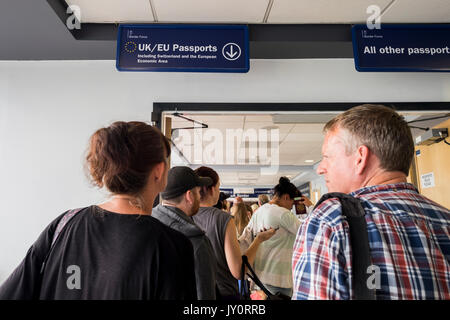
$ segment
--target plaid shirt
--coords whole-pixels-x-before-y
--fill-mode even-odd
[[[380,285],[376,292],[376,299],[450,299],[450,211],[419,194],[413,185],[406,183],[365,187],[350,194],[360,199],[365,210],[372,264],[380,268]],[[342,215],[340,202],[336,199],[329,199],[317,207],[302,224],[297,234],[292,261],[293,271],[293,299],[352,299],[352,286],[351,253],[348,224]]]

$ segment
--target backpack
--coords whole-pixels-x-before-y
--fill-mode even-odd
[[[365,218],[365,212],[361,204],[360,200],[348,194],[334,192],[330,193],[324,194],[314,208],[315,209],[323,202],[331,198],[336,198],[340,201],[342,208],[342,214],[345,216],[349,226],[350,241],[352,256],[352,283],[354,299],[357,300],[375,300],[375,289],[369,289],[367,282],[369,275],[367,271],[371,263],[370,248],[369,244],[367,226]]]

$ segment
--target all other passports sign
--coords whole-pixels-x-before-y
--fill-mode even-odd
[[[355,66],[358,71],[385,71],[400,72],[404,71],[427,72],[431,71],[438,72],[450,72],[450,25],[389,25],[381,24],[381,28],[369,30],[365,25],[356,25],[352,27],[353,48],[354,52]]]
[[[249,71],[248,26],[205,26],[183,25],[157,25],[119,25],[118,36],[116,66],[119,71],[152,71],[175,72],[239,72],[243,73]]]

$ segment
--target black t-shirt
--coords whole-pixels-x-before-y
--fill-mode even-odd
[[[149,299],[162,300],[183,299],[196,300],[196,291],[193,250],[191,243],[183,234],[166,226],[151,216],[118,214],[104,210],[96,206],[91,206],[81,210],[69,221],[60,234],[54,246],[50,251],[51,242],[56,228],[64,214],[55,219],[43,232],[29,250],[25,258],[0,288],[0,299]],[[41,275],[42,263],[49,252],[48,259]]]

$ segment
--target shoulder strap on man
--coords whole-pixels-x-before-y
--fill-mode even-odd
[[[368,269],[371,264],[370,248],[369,244],[367,226],[365,218],[365,212],[361,204],[360,200],[348,194],[334,192],[332,193],[328,193],[323,195],[315,207],[316,208],[323,202],[331,198],[337,198],[341,202],[342,210],[342,214],[346,217],[349,227],[350,239],[350,243],[352,251],[352,282],[354,299],[359,300],[375,300],[375,289],[369,289],[367,280],[369,276]]]

